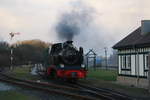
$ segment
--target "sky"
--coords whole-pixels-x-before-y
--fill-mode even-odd
[[[100,55],[104,55],[104,47],[107,47],[109,52],[107,53],[111,53],[111,47],[116,43],[133,31],[141,25],[141,20],[146,20],[150,19],[150,15],[149,11],[150,7],[150,0],[0,0],[0,40],[10,42],[9,32],[19,32],[22,34],[14,36],[13,42],[24,40],[35,39],[40,39],[44,41],[52,43],[66,41],[59,38],[56,28],[61,20],[63,15],[71,14],[75,11],[82,18],[78,20],[80,25],[80,32],[72,38],[74,42],[77,46],[84,46],[86,53],[91,47],[95,51]],[[70,19],[73,20],[75,19]]]

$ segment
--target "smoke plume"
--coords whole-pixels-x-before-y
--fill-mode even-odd
[[[62,18],[60,20],[60,21],[56,27],[56,32],[57,32],[60,39],[71,40],[72,40],[75,35],[79,34],[80,30],[79,22],[78,24],[76,18],[74,15],[70,14],[66,14],[62,15]]]
[[[73,40],[75,36],[81,33],[81,32],[84,28],[86,26],[89,24],[89,19],[91,19],[91,14],[90,16],[91,12],[90,14],[91,10],[91,8],[85,7],[82,3],[81,5],[77,7],[73,7],[73,8],[70,12],[66,13],[63,13],[60,17],[58,22],[56,26],[56,32],[59,38],[59,39],[64,40]]]

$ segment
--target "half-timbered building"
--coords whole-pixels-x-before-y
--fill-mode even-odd
[[[137,86],[142,87],[148,87],[148,79],[147,81],[148,75],[148,68],[150,49],[150,20],[144,20],[142,21],[141,22],[141,26],[136,29],[136,30],[131,33],[126,37],[113,46],[113,48],[118,50],[118,81],[124,83],[124,84],[128,84]]]

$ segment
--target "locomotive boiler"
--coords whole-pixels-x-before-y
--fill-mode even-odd
[[[63,43],[57,43],[52,45],[49,49],[49,55],[48,59],[49,63],[47,69],[46,67],[46,72],[47,76],[54,78],[60,78],[69,79],[73,79],[77,80],[75,79],[85,78],[86,76],[86,68],[84,64],[83,63],[84,56],[83,49],[81,46],[78,50],[73,44],[73,41],[67,41]]]

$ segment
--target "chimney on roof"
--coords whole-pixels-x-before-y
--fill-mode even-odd
[[[145,35],[149,33],[150,33],[150,20],[142,20],[141,23],[141,35]]]

